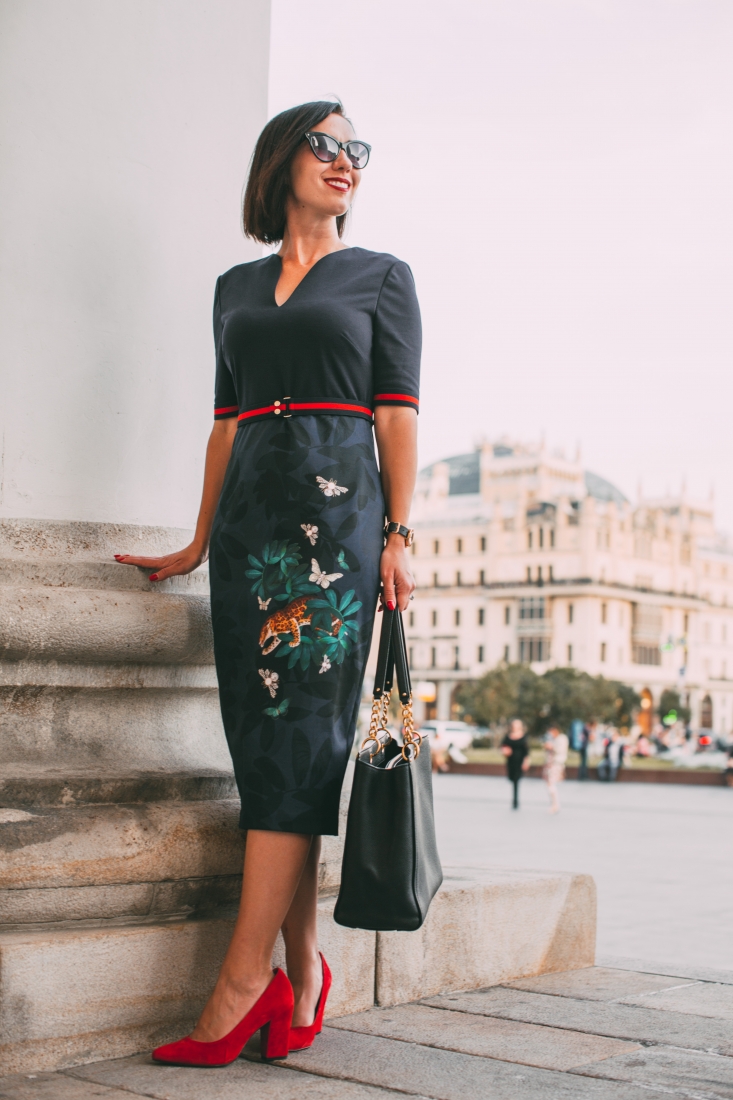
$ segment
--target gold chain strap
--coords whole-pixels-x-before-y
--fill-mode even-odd
[[[370,748],[370,760],[386,747],[392,739],[392,735],[387,728],[388,714],[391,692],[385,692],[380,698],[373,698],[369,731],[361,746],[361,752],[371,743],[375,746],[373,752]],[[386,738],[382,739],[385,734]]]
[[[407,702],[402,705],[403,741],[402,756],[408,763],[416,759],[419,754],[422,739],[419,733],[414,729],[414,723],[412,695]]]

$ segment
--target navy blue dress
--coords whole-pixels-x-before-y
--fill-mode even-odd
[[[280,308],[273,297],[282,267],[278,256],[235,267],[217,280],[214,314],[217,367],[215,417],[237,416],[239,423],[212,533],[210,556],[212,619],[222,715],[242,803],[240,827],[312,834],[337,834],[340,793],[356,722],[379,589],[379,564],[383,543],[384,503],[373,441],[372,416],[376,403],[417,407],[421,337],[419,311],[410,269],[392,256],[354,248],[329,254],[317,263]]]

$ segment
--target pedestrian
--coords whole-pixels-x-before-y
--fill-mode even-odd
[[[597,722],[594,720],[589,723],[584,723],[580,734],[578,780],[586,780],[588,777],[588,766],[587,762],[589,745],[595,741]]]
[[[530,753],[528,740],[523,722],[516,718],[511,721],[510,727],[501,744],[501,750],[506,759],[507,776],[513,785],[513,809],[519,809],[519,783],[523,772],[527,771],[530,765]]]
[[[564,780],[565,768],[569,746],[568,736],[556,726],[552,726],[548,729],[545,741],[545,759],[543,774],[550,797],[550,813],[557,813],[560,809],[560,805],[557,792],[557,784]]]
[[[623,761],[625,747],[618,730],[614,726],[605,742],[604,755],[599,765],[598,770],[599,779],[609,782],[616,780]]]
[[[337,834],[340,794],[355,730],[359,697],[380,588],[383,607],[404,611],[415,587],[406,550],[413,536],[407,525],[414,485],[421,329],[411,269],[392,255],[343,245],[341,237],[370,152],[336,102],[320,101],[285,110],[267,123],[256,145],[244,198],[243,225],[247,236],[265,245],[280,243],[279,251],[231,268],[217,281],[214,306],[216,361],[215,421],[207,449],[202,502],[193,542],[180,552],[158,557],[115,556],[119,562],[152,569],[152,582],[194,571],[210,555],[212,625],[222,716],[241,799],[240,827],[247,832],[242,897],[233,934],[215,987],[191,1036],[155,1050],[155,1061],[188,1065],[225,1065],[235,1060],[254,1031],[263,1028],[263,1058],[280,1058],[311,1045],[320,1028],[331,976],[316,943],[320,836]],[[272,951],[282,928],[288,973],[271,968]]]

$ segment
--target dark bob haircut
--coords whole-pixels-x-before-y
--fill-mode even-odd
[[[282,241],[286,226],[286,203],[291,187],[291,163],[303,140],[304,133],[315,128],[331,114],[345,116],[341,101],[314,101],[285,110],[270,120],[261,132],[255,148],[244,196],[242,220],[245,235],[264,244],[270,244]],[[342,237],[347,215],[336,217],[338,236]]]

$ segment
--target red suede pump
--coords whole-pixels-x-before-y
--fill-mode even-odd
[[[261,1057],[263,1061],[286,1058],[288,1051],[288,1042],[294,1004],[292,985],[283,970],[277,968],[273,979],[255,1004],[240,1022],[226,1035],[217,1041],[205,1042],[194,1040],[189,1037],[157,1048],[151,1055],[156,1062],[184,1066],[218,1067],[228,1065],[239,1057],[245,1045],[255,1032],[261,1030]]]
[[[314,1021],[311,1025],[294,1028],[290,1027],[289,1038],[289,1051],[296,1051],[308,1048],[312,1045],[317,1034],[321,1033],[324,1012],[328,995],[332,982],[331,972],[322,953],[320,953],[322,965],[322,988],[316,1008]]]

